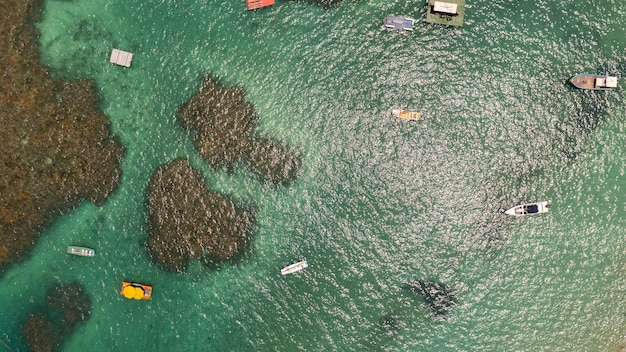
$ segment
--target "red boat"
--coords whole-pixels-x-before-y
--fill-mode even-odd
[[[273,5],[275,4],[275,0],[247,0],[247,8],[248,10],[252,10],[261,8]]]

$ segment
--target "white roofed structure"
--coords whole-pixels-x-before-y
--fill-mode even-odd
[[[606,76],[606,83],[605,81],[606,87],[613,88],[617,87],[617,77],[608,76],[607,78]]]
[[[435,1],[434,3],[433,10],[435,12],[445,13],[450,14],[456,14],[457,12],[457,4],[439,1]]]
[[[110,58],[110,62],[118,65],[126,67],[130,67],[133,55],[132,53],[127,52],[117,49],[113,49]]]

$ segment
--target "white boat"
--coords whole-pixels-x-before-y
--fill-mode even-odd
[[[83,247],[77,246],[68,246],[67,251],[67,253],[79,256],[91,257],[95,256],[95,250],[90,248]]]
[[[285,275],[297,272],[308,267],[308,262],[305,260],[298,262],[287,266],[282,269],[281,272],[282,275]]]
[[[547,213],[551,205],[550,201],[542,201],[544,202],[539,202],[520,205],[509,209],[504,213],[514,216],[521,216],[538,214],[543,213]]]
[[[421,113],[410,110],[406,110],[398,108],[395,109],[392,109],[392,116],[393,116],[399,119],[414,120],[419,120],[421,117]]]
[[[398,30],[403,31],[412,31],[415,20],[411,18],[406,17],[392,16],[388,16],[385,20],[384,24],[386,28]]]

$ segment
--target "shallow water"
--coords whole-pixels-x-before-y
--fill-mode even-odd
[[[467,4],[465,26],[456,29],[421,24],[423,4],[388,1],[347,2],[329,10],[304,2],[279,0],[274,7],[247,13],[244,1],[47,1],[40,24],[42,60],[56,77],[88,77],[96,80],[104,113],[110,118],[112,131],[126,146],[121,187],[100,207],[87,202],[59,218],[43,235],[32,256],[0,278],[0,336],[16,349],[24,350],[18,327],[32,306],[43,304],[46,288],[54,282],[77,280],[85,286],[93,301],[92,317],[65,342],[61,351],[114,350],[131,347],[156,350],[261,351],[323,350],[352,351],[619,351],[626,326],[625,286],[623,149],[626,145],[622,84],[611,92],[578,92],[566,82],[571,75],[582,72],[623,74],[626,67],[625,10],[621,1],[578,2],[560,1],[472,1]],[[159,166],[181,156],[189,157],[214,189],[259,210],[250,251],[242,260],[214,271],[195,262],[185,274],[165,273],[147,259],[145,193],[150,175]],[[193,136],[177,123],[177,107],[198,91],[202,75],[211,72],[230,85],[241,85],[260,116],[261,134],[295,147],[304,157],[304,174],[287,188],[264,185],[243,166],[233,176],[212,169],[193,150]],[[436,280],[455,290],[458,303],[445,320],[434,319],[425,302],[401,288],[409,281],[424,278]],[[553,204],[550,214],[520,219],[506,218],[501,211],[516,204],[550,199]],[[118,295],[122,280],[152,283],[155,292],[151,301],[129,301]],[[382,19],[390,14],[418,17],[416,29],[408,35],[382,30]],[[133,66],[127,69],[107,63],[111,47],[134,52]],[[419,122],[397,121],[387,115],[396,106],[419,109],[424,115]],[[68,243],[96,247],[96,258],[75,258],[64,254]],[[283,278],[279,268],[302,258],[309,259],[309,269]]]

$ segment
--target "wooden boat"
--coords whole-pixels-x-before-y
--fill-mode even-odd
[[[409,110],[397,109],[393,109],[392,112],[392,116],[396,117],[400,119],[413,120],[418,120],[422,117],[420,113]]]
[[[152,293],[152,286],[148,285],[130,282],[126,282],[122,282],[122,286],[120,294],[128,299],[143,300],[150,300]]]
[[[542,201],[544,202],[539,202],[520,205],[509,209],[504,213],[514,216],[521,216],[538,214],[543,213],[547,213],[551,204],[549,201]]]
[[[298,262],[287,266],[282,269],[281,272],[282,275],[285,275],[297,272],[304,269],[308,267],[308,262],[305,260]]]
[[[388,16],[385,20],[384,24],[386,28],[398,30],[403,31],[412,31],[415,20],[411,18],[405,17],[392,16]]]
[[[578,74],[572,77],[570,81],[574,86],[580,89],[597,90],[609,90],[613,88],[617,87],[617,77],[610,76],[604,75],[600,75],[581,73],[583,74]]]
[[[247,0],[247,8],[248,10],[252,10],[261,8],[273,5],[275,4],[275,0]]]
[[[95,250],[90,248],[77,246],[68,246],[67,251],[67,253],[79,256],[91,257],[95,256]]]

